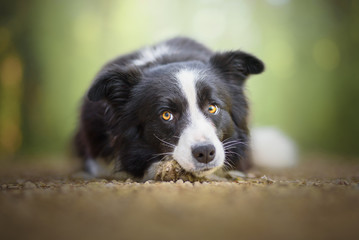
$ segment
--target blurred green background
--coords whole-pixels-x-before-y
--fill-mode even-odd
[[[253,53],[266,63],[266,73],[249,79],[247,86],[252,108],[252,122],[254,126],[277,126],[294,139],[305,153],[316,152],[355,157],[359,156],[359,110],[358,48],[359,38],[359,1],[333,0],[259,0],[255,1],[225,0],[126,0],[116,1],[78,0],[74,1],[40,0],[0,0],[0,156],[3,161],[25,156],[64,156],[68,151],[72,135],[77,124],[78,111],[81,99],[99,68],[107,61],[119,55],[160,40],[179,35],[192,37],[216,50],[240,49]]]

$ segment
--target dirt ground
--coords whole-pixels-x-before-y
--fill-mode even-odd
[[[359,163],[339,163],[316,158],[307,160],[296,168],[279,171],[267,170],[252,170],[256,178],[239,179],[229,182],[184,182],[180,180],[176,182],[152,182],[138,183],[130,180],[122,181],[107,179],[86,180],[72,179],[68,177],[72,169],[69,165],[23,164],[1,166],[0,171],[0,239],[7,239],[359,239]]]

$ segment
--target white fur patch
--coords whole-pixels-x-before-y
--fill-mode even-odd
[[[277,168],[286,167],[290,167],[296,165],[298,157],[297,154],[297,148],[294,142],[282,132],[279,129],[271,127],[263,127],[259,128],[251,129],[251,146],[253,154],[253,161],[257,166]]]
[[[91,174],[93,176],[99,176],[99,175],[101,171],[99,164],[96,162],[97,161],[91,158],[89,158],[85,160],[85,167],[89,174]]]
[[[178,79],[183,92],[188,102],[191,115],[192,115],[198,112],[199,110],[197,106],[197,100],[196,83],[199,77],[198,72],[184,69],[184,70],[179,71],[176,76],[177,80]]]
[[[85,168],[90,175],[94,177],[105,177],[110,175],[111,174],[111,170],[109,169],[113,169],[107,163],[102,160],[103,159],[98,160],[91,158],[89,158],[85,160]]]
[[[150,62],[156,61],[159,58],[164,55],[167,55],[169,52],[169,47],[165,45],[161,45],[154,47],[150,47],[143,49],[140,53],[140,58],[133,61],[133,64],[139,66],[144,65]]]
[[[194,70],[183,69],[178,72],[176,76],[184,95],[188,102],[189,123],[182,133],[178,143],[174,150],[173,157],[184,169],[191,172],[200,171],[203,169],[216,168],[223,165],[225,156],[223,146],[216,134],[216,129],[211,121],[205,117],[205,116],[198,107],[197,98],[196,83],[200,77],[198,72]],[[192,146],[203,142],[209,142],[215,146],[216,151],[216,155],[213,161],[212,161],[207,164],[198,162],[192,155]]]

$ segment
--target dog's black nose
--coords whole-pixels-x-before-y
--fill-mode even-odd
[[[198,144],[192,147],[192,154],[195,159],[199,162],[204,163],[208,163],[212,161],[215,157],[216,152],[213,144],[206,142],[204,143]]]

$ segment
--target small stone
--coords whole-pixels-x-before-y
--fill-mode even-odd
[[[46,186],[49,187],[56,187],[56,184],[52,182],[49,182],[49,184],[48,182]]]
[[[237,180],[237,183],[242,184],[246,184],[248,182],[241,180]]]
[[[180,179],[176,181],[176,184],[183,184],[185,182],[181,179]]]
[[[108,188],[113,188],[117,185],[116,184],[109,182],[111,183],[105,183],[104,186]]]
[[[42,188],[47,187],[47,184],[43,182],[37,182],[36,184],[37,186]]]
[[[147,180],[144,184],[148,185],[155,182],[154,180]]]
[[[21,187],[18,185],[12,184],[8,184],[7,187],[9,189],[18,189]]]
[[[35,189],[36,187],[37,186],[33,183],[29,181],[28,181],[24,183],[24,188],[27,189]]]
[[[261,180],[262,180],[266,183],[270,184],[274,183],[274,181],[265,175],[264,174],[261,178]]]
[[[347,180],[341,179],[337,179],[335,182],[335,184],[342,185],[347,185],[345,186],[349,185],[349,182]]]
[[[129,179],[126,179],[125,183],[133,183],[134,182],[131,178],[127,178]]]
[[[19,184],[24,184],[25,182],[25,180],[23,179],[18,179],[15,181]]]

